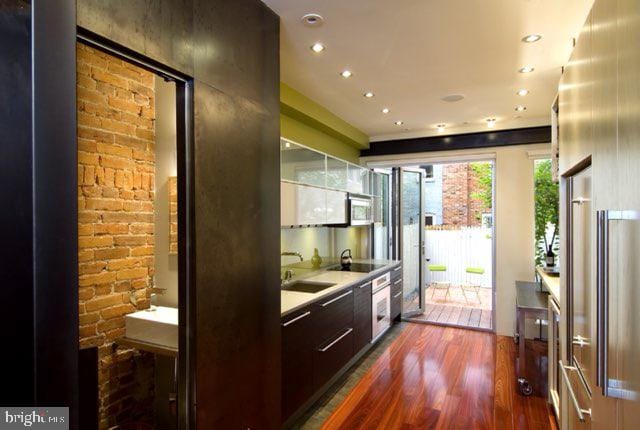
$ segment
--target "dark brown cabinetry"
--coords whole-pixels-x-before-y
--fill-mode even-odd
[[[303,308],[281,318],[282,339],[282,420],[286,423],[306,403],[318,393],[358,354],[370,344],[372,337],[372,290],[371,279],[349,288],[344,289],[325,298],[320,299]],[[401,272],[397,270],[396,281]],[[399,282],[399,292],[403,288]]]
[[[313,394],[314,389],[310,379],[313,360],[314,340],[310,334],[314,332],[316,317],[312,312],[311,306],[282,318],[281,326],[282,334],[282,418],[288,417],[294,412]]]
[[[372,291],[371,282],[369,281],[353,288],[354,294],[354,351],[357,352],[366,346],[372,339],[372,304]]]
[[[353,290],[349,289],[335,294],[312,305],[312,310],[316,312],[317,317],[316,330],[312,335],[315,341],[313,369],[313,385],[315,390],[320,389],[338,371],[349,361],[353,354],[353,341],[354,297]]]
[[[402,309],[402,279],[399,275],[394,279],[392,276],[391,287],[391,294],[390,292],[391,300],[391,314],[390,316],[393,321],[400,317]]]

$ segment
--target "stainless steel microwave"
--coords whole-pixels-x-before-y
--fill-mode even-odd
[[[360,226],[369,225],[373,223],[372,205],[372,201],[370,197],[349,194],[349,224],[353,226]]]

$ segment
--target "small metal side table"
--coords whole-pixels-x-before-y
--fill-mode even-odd
[[[538,282],[516,281],[516,338],[518,345],[518,358],[516,366],[516,373],[519,390],[522,395],[528,396],[532,394],[533,390],[532,386],[526,378],[525,335],[525,323],[526,319],[548,319],[548,294],[541,291]]]

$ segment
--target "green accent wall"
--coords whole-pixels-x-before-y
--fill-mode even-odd
[[[280,86],[281,114],[281,133],[283,137],[334,156],[357,164],[361,149],[369,148],[369,139],[367,135],[335,115],[322,106],[282,82]]]

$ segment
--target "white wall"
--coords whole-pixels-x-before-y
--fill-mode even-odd
[[[383,167],[421,164],[431,162],[469,161],[483,159],[495,159],[495,195],[496,287],[496,333],[503,335],[512,336],[515,330],[515,280],[534,280],[534,208],[533,185],[533,160],[529,156],[529,152],[550,151],[550,144],[539,144],[491,148],[480,150],[447,151],[389,156],[364,157],[360,160],[370,167]]]
[[[156,97],[156,124],[155,171],[154,234],[155,286],[159,288],[166,288],[167,290],[164,294],[158,297],[157,304],[165,306],[178,307],[178,264],[177,255],[169,253],[169,211],[168,178],[172,176],[177,176],[176,96],[175,84],[171,82],[165,82],[163,78],[155,77]]]

